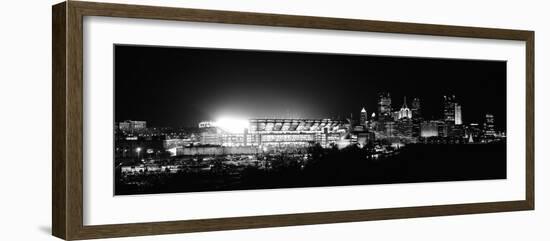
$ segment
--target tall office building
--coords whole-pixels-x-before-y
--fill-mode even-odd
[[[412,102],[411,108],[412,116],[415,119],[421,119],[421,110],[420,99],[418,98],[414,98]]]
[[[457,103],[455,103],[455,113],[454,117],[455,125],[462,125],[461,107],[458,103]]]
[[[413,123],[411,119],[409,118],[402,118],[404,119],[400,119],[396,124],[396,136],[400,137],[401,138],[407,138],[409,139],[413,137]]]
[[[411,105],[412,118],[413,122],[413,137],[417,138],[421,136],[421,123],[423,119],[421,113],[421,108],[420,99],[418,98],[414,98]]]
[[[379,96],[378,106],[378,110],[379,116],[378,114],[379,119],[383,120],[384,118],[391,117],[391,111],[392,113],[391,106],[391,98],[390,94],[386,92],[387,93],[380,93]]]
[[[406,101],[406,97],[404,97],[404,102],[400,110],[399,109],[398,118],[399,119],[407,118],[410,119],[412,118],[412,114],[411,110],[407,107]]]
[[[360,114],[360,124],[366,127],[367,125],[368,119],[368,115],[366,109],[363,107]]]
[[[443,119],[446,123],[447,122],[455,123],[455,109],[457,104],[456,99],[454,95],[447,95],[445,96],[444,97],[444,115]]]

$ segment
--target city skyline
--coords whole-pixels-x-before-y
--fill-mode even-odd
[[[414,98],[412,101],[408,102],[405,95],[401,107],[397,108],[392,104],[390,93],[386,92],[384,93],[379,93],[378,106],[371,112],[364,107],[357,113],[353,113],[349,116],[341,118],[308,118],[311,119],[326,119],[342,121],[344,120],[361,123],[367,121],[378,120],[383,113],[381,112],[387,112],[388,116],[396,121],[405,117],[419,121],[424,122],[434,121],[451,122],[456,125],[482,125],[486,123],[487,119],[487,114],[491,116],[493,122],[491,124],[497,123],[493,114],[489,112],[483,114],[481,122],[465,122],[462,118],[463,113],[462,111],[461,104],[454,95],[443,96],[444,101],[441,110],[440,118],[426,118],[422,113],[422,101],[418,98]],[[283,116],[269,118],[265,117],[241,118],[243,119],[222,116],[221,118],[214,120],[202,120],[190,126],[147,126],[150,127],[182,127],[186,128],[195,127],[201,127],[201,124],[208,122],[212,122],[229,119],[234,122],[251,121],[258,119],[309,119]],[[505,129],[501,129],[497,127],[497,131],[505,132]],[[130,120],[125,120],[123,121],[117,121],[117,123],[122,123],[125,121],[132,121]],[[145,123],[146,121],[137,121]],[[139,123],[144,126],[145,128],[145,124]]]
[[[115,94],[114,153],[115,195],[307,187],[498,179],[506,179],[506,63],[501,61],[467,60],[265,51],[135,46],[115,45]]]
[[[320,118],[347,119],[352,113],[355,119],[359,119],[359,110],[365,107],[368,113],[378,112],[378,93],[391,92],[393,110],[399,109],[403,103],[403,97],[407,97],[407,106],[411,107],[415,97],[420,99],[423,117],[427,119],[438,119],[443,117],[443,95],[455,95],[460,103],[464,123],[482,123],[487,112],[494,115],[498,129],[505,129],[506,113],[505,95],[506,63],[495,61],[432,59],[308,53],[182,48],[166,48],[138,46],[115,46],[116,82],[115,121],[130,119],[145,119],[154,126],[190,126],[204,120],[212,120],[225,116],[244,118]],[[142,98],[151,89],[161,93],[149,98]],[[204,66],[212,67],[217,71],[203,71]],[[148,65],[147,73],[141,73],[142,65]]]

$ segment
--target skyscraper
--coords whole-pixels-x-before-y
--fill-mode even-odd
[[[401,118],[396,124],[396,133],[395,133],[397,137],[406,139],[410,141],[413,137],[413,124],[411,119],[409,118]]]
[[[412,117],[415,119],[420,119],[421,117],[421,110],[420,99],[418,98],[414,98],[412,102],[411,110],[412,114]]]
[[[360,114],[360,124],[366,127],[367,126],[368,118],[368,114],[365,108],[363,107]]]
[[[454,95],[448,95],[444,96],[444,113],[443,120],[446,122],[454,123],[455,121],[455,117],[456,99]]]
[[[378,106],[379,118],[380,119],[382,120],[387,117],[391,117],[391,98],[390,94],[386,92],[387,93],[380,93],[379,96]]]
[[[404,102],[398,114],[398,119],[401,119],[406,118],[410,119],[412,118],[412,114],[411,110],[407,107],[406,101],[406,97],[404,97]]]
[[[458,103],[457,103],[455,103],[455,114],[454,112],[455,125],[462,125],[461,107]]]
[[[411,108],[413,124],[413,131],[412,135],[417,138],[421,136],[421,123],[423,119],[421,113],[421,108],[420,99],[418,98],[414,98],[412,102],[412,108]]]

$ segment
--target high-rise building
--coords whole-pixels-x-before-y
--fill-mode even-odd
[[[444,97],[444,115],[443,119],[445,122],[449,122],[454,123],[455,121],[455,110],[457,103],[456,104],[456,99],[454,95],[447,95],[445,96]]]
[[[415,119],[421,119],[421,108],[420,99],[418,98],[414,98],[412,102],[411,108],[412,116]]]
[[[413,137],[413,124],[411,119],[409,118],[401,118],[396,124],[396,135],[401,138],[409,138],[409,139]]]
[[[458,103],[457,103],[455,103],[455,108],[454,115],[455,113],[454,117],[455,125],[462,125],[461,107]]]
[[[383,133],[385,137],[391,137],[395,136],[395,122],[393,121],[387,121],[383,122]]]
[[[493,114],[489,114],[489,113],[485,115],[484,131],[484,135],[487,136],[495,136],[496,132],[495,131],[494,122],[494,118]]]
[[[381,93],[379,94],[378,109],[379,114],[378,115],[379,119],[382,120],[388,117],[391,117],[391,111],[392,113],[391,104],[391,98],[390,94],[386,92],[387,93]]]
[[[412,114],[411,110],[407,107],[406,101],[406,97],[404,97],[404,102],[398,114],[398,119],[401,119],[406,118],[410,119],[412,118]]]
[[[451,129],[450,124],[451,126],[451,122],[438,121],[434,121],[437,123],[438,131],[438,136],[441,137],[448,137]]]
[[[360,124],[366,127],[367,126],[368,118],[368,114],[365,108],[363,107],[360,114]]]
[[[413,124],[413,138],[417,138],[421,136],[421,123],[423,119],[421,115],[421,108],[420,99],[418,98],[414,98],[411,105],[411,109]]]

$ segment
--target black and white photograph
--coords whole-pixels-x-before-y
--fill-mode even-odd
[[[506,62],[471,59],[455,59],[297,52],[157,46],[121,45],[114,46],[114,155],[115,195],[149,194],[260,189],[324,187],[335,186],[506,179]]]
[[[547,1],[437,1],[283,0],[273,1],[73,0],[25,1],[3,1],[0,61],[0,119],[3,168],[1,174],[0,241],[55,241],[59,240],[136,241],[258,241],[302,240],[327,241],[404,240],[409,241],[550,240],[550,152],[545,151],[550,142],[550,111],[545,110],[550,97],[550,15]]]

